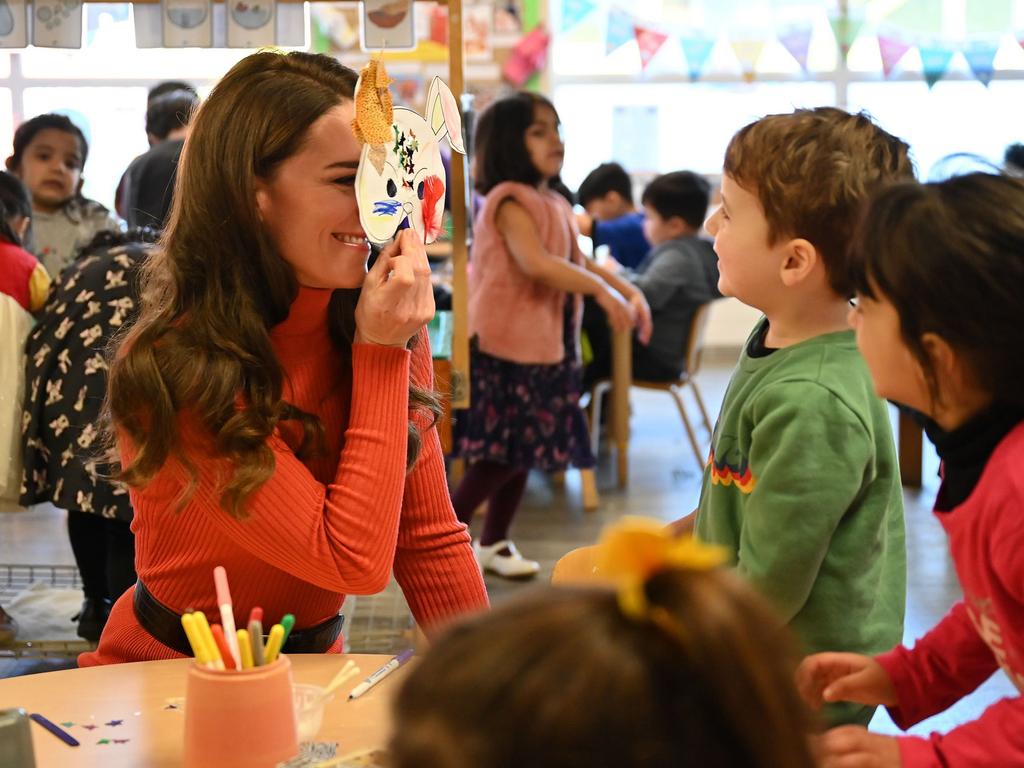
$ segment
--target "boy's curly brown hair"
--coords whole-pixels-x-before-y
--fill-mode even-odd
[[[802,237],[814,245],[824,261],[830,286],[840,297],[852,296],[854,289],[846,255],[861,208],[873,192],[889,183],[910,180],[915,177],[907,143],[881,129],[865,112],[853,114],[831,106],[766,116],[740,129],[731,140],[726,151],[724,172],[759,199],[769,226],[769,237],[772,245],[785,237]]]

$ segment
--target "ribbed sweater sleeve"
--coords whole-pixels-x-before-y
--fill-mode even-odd
[[[436,428],[422,423],[422,451],[406,481],[404,506],[399,529],[394,572],[418,624],[429,633],[447,618],[475,607],[483,608],[488,605],[486,590],[471,547],[471,541],[465,525],[455,517],[447,484],[442,452]],[[413,353],[412,378],[420,386],[433,389],[433,372],[428,335],[423,333]]]
[[[221,480],[229,475],[230,463],[198,446],[210,441],[190,441],[189,458],[198,472],[197,485],[187,506],[199,506],[223,535],[259,559],[310,584],[338,593],[371,594],[381,591],[390,579],[406,475],[409,363],[410,353],[402,349],[369,345],[353,345],[352,353],[353,376],[350,417],[335,477],[327,486],[317,481],[279,435],[269,439],[275,462],[273,475],[246,501],[247,518],[239,521],[220,507]],[[168,463],[165,468],[174,474],[172,487],[179,489],[189,478],[183,466],[177,461]]]

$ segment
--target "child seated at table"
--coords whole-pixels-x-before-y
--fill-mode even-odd
[[[591,768],[716,766],[800,768],[813,765],[805,736],[811,724],[791,678],[795,660],[787,631],[759,598],[733,574],[716,568],[726,554],[688,538],[673,540],[659,522],[628,517],[607,531],[596,553],[599,577],[611,583],[539,589],[454,627],[429,649],[396,696],[391,768],[471,768],[563,768],[573,766]]]

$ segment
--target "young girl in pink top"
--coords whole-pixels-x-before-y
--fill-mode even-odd
[[[522,558],[507,537],[509,526],[523,496],[528,470],[561,471],[571,463],[580,468],[593,466],[585,420],[578,404],[581,388],[581,371],[578,353],[582,295],[592,295],[617,329],[629,328],[639,315],[642,329],[650,324],[650,313],[641,291],[585,260],[576,243],[577,231],[570,205],[548,185],[560,173],[565,152],[558,115],[549,100],[534,94],[522,93],[497,101],[482,114],[476,130],[475,188],[486,197],[476,220],[469,284],[469,326],[473,342],[471,362],[471,409],[460,421],[460,451],[471,465],[452,498],[457,516],[468,525],[478,504],[489,501],[484,531],[474,545],[482,569],[510,578],[527,578],[539,571],[538,563]]]
[[[929,420],[927,431],[942,460],[942,480],[934,510],[945,531],[965,598],[910,649],[900,646],[875,658],[841,652],[808,656],[797,672],[798,685],[810,704],[842,700],[887,706],[894,721],[904,729],[946,709],[1000,669],[1024,693],[1024,474],[1024,345],[1021,341],[1024,313],[1019,288],[1024,282],[1024,181],[977,173],[934,184],[902,184],[883,192],[870,206],[854,251],[859,255],[858,298],[850,317],[879,395],[921,411]],[[828,732],[823,741],[824,765],[931,767],[1011,766],[1024,764],[1024,698],[1016,695],[993,704],[980,717],[945,734],[896,738],[868,733],[863,727],[845,726]]]

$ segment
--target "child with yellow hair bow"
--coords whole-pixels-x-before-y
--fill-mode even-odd
[[[733,574],[717,567],[725,561],[724,552],[689,539],[675,539],[664,532],[662,522],[626,517],[607,529],[594,552],[594,584],[538,588],[450,629],[411,672],[396,699],[391,765],[395,768],[429,765],[441,768],[500,768],[585,766],[589,768],[721,766],[808,768],[814,764],[805,739],[812,723],[791,682],[796,661],[787,631],[755,594]]]

